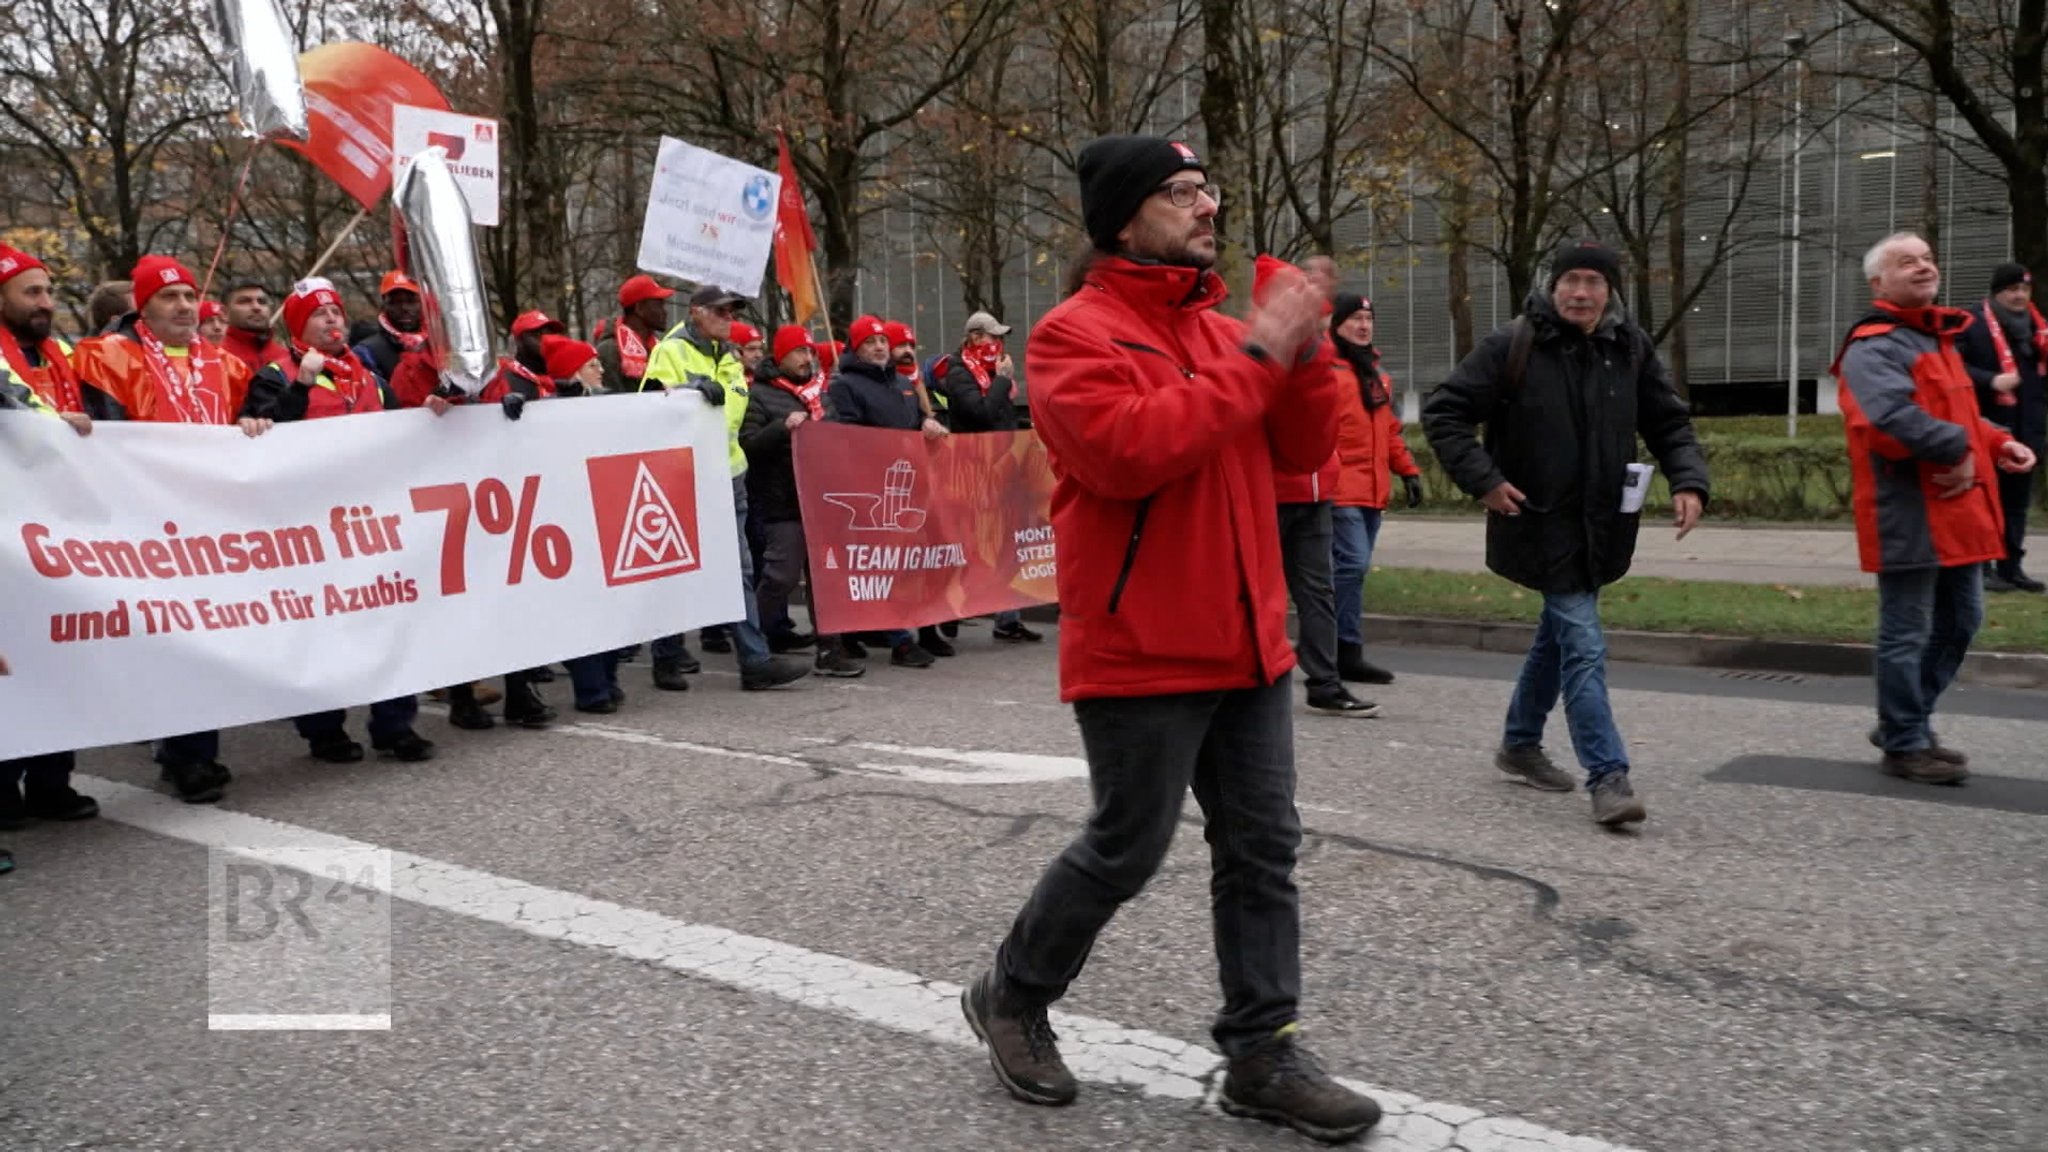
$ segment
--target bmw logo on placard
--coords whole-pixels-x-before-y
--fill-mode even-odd
[[[757,221],[766,219],[773,209],[774,201],[768,177],[764,175],[755,175],[746,184],[742,193],[742,206],[748,216]]]

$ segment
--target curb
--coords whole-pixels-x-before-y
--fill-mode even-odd
[[[1840,643],[1749,639],[1608,629],[1605,633],[1610,659],[1628,662],[1826,676],[1867,677],[1871,673],[1874,651],[1871,645]],[[1463,648],[1507,654],[1525,654],[1533,640],[1536,628],[1529,624],[1367,614],[1368,632],[1375,641],[1409,645]],[[2035,690],[2048,689],[2048,656],[1971,651],[1959,674],[1960,682],[1979,686]]]

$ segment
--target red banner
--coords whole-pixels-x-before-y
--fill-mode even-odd
[[[1053,480],[1045,449],[1031,431],[956,435],[930,442],[918,433],[814,423],[801,427],[794,437],[794,458],[812,578],[813,609],[821,630],[834,633],[910,628],[1055,601],[1056,566],[1049,508]]]

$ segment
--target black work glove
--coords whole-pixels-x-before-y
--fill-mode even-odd
[[[726,402],[726,394],[724,388],[715,380],[703,377],[691,377],[688,384],[697,390],[711,406],[722,407]]]
[[[1418,507],[1422,503],[1424,495],[1423,486],[1419,476],[1406,476],[1402,478],[1407,499],[1407,507],[1412,508]]]
[[[501,407],[506,417],[511,420],[518,421],[523,413],[523,408],[526,401],[524,396],[517,392],[508,392],[501,400]]]

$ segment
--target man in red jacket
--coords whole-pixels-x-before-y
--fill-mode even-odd
[[[1972,380],[1955,347],[1955,338],[1974,322],[1967,311],[1937,306],[1941,277],[1928,244],[1915,234],[1900,232],[1881,241],[1864,257],[1875,309],[1853,327],[1831,372],[1839,379],[1862,567],[1878,574],[1879,614],[1875,660],[1879,722],[1870,739],[1882,748],[1885,773],[1925,784],[1960,784],[1967,776],[1967,757],[1937,741],[1930,722],[1937,700],[1958,673],[1983,614],[1982,564],[2004,558],[2005,543],[1996,487],[1996,472],[2025,473],[2035,467],[2035,453],[1981,413]]]
[[[1061,697],[1076,704],[1096,806],[1083,832],[1044,873],[988,969],[962,993],[963,1010],[1005,1088],[1027,1103],[1068,1104],[1078,1087],[1060,1057],[1046,1011],[1078,974],[1100,930],[1151,878],[1168,852],[1190,786],[1210,827],[1214,931],[1225,1002],[1212,1033],[1230,1062],[1219,1100],[1225,1111],[1287,1124],[1321,1140],[1351,1139],[1378,1121],[1379,1106],[1328,1077],[1298,1044],[1299,904],[1292,876],[1301,830],[1296,809],[1286,592],[1276,518],[1274,468],[1319,468],[1334,448],[1335,398],[1319,325],[1334,279],[1325,261],[1311,279],[1290,273],[1242,323],[1213,310],[1226,293],[1215,272],[1217,193],[1187,145],[1151,137],[1105,137],[1084,148],[1078,162],[1084,220],[1094,248],[1068,298],[1037,324],[1027,350],[1035,422],[1055,468],[1052,520],[1061,544]]]

